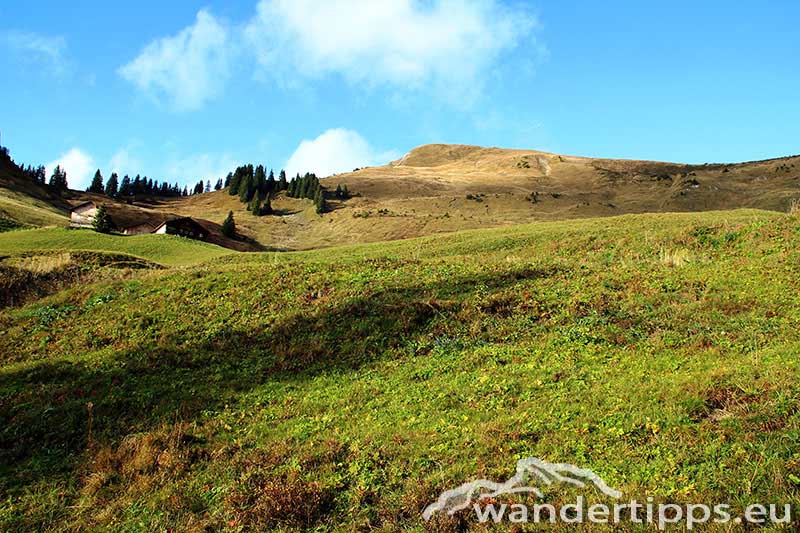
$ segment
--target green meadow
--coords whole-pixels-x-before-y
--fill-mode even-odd
[[[151,261],[166,266],[194,265],[232,253],[231,251],[211,244],[167,235],[147,235],[124,236],[99,233],[89,230],[77,230],[50,227],[44,228],[0,232],[0,256],[47,251],[84,251],[120,253]]]
[[[508,480],[518,459],[532,457],[590,468],[629,499],[679,503],[728,503],[739,512],[749,503],[800,503],[800,218],[765,211],[741,210],[687,214],[658,214],[544,223],[298,253],[241,254],[171,236],[117,237],[58,229],[16,230],[0,234],[0,255],[11,256],[45,250],[91,250],[129,254],[167,267],[72,287],[24,306],[0,310],[0,530],[159,531],[484,531],[468,512],[424,522],[420,513],[444,491],[476,478]],[[553,504],[566,496],[553,486],[546,495]]]

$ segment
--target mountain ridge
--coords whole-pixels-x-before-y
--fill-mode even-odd
[[[368,167],[320,179],[329,192],[329,211],[318,215],[310,201],[277,195],[273,200],[274,215],[256,217],[247,211],[247,206],[225,190],[179,198],[158,198],[135,202],[140,207],[152,211],[199,218],[221,223],[229,211],[233,211],[240,234],[272,250],[298,250],[408,238],[462,230],[513,225],[527,222],[610,216],[631,213],[664,212],[691,212],[745,208],[786,211],[800,195],[800,156],[788,156],[751,162],[691,164],[564,155],[535,150],[443,144],[429,144],[416,147],[398,159],[381,166]],[[345,200],[331,197],[338,186],[346,186],[353,196]],[[72,200],[88,194],[74,191]]]

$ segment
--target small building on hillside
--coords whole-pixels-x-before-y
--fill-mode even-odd
[[[135,235],[155,233],[154,232],[157,226],[157,224],[147,222],[134,225],[123,228],[121,232],[125,235]]]
[[[88,200],[74,206],[70,212],[70,228],[93,229],[96,216],[100,205],[104,206],[111,223],[112,229],[124,235],[152,234],[159,225],[164,220],[164,216],[135,207],[112,201]]]
[[[92,201],[88,201],[77,205],[70,210],[70,227],[75,228],[92,228],[95,217],[97,213],[98,205]]]
[[[204,226],[190,217],[182,217],[165,221],[154,230],[153,233],[175,235],[200,240],[205,240],[208,236],[208,232]]]

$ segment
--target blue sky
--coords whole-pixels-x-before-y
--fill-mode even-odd
[[[26,163],[66,164],[72,187],[85,186],[96,168],[183,182],[222,175],[243,161],[296,171],[313,170],[321,174],[386,162],[421,144],[439,142],[527,148],[580,155],[694,162],[751,160],[799,153],[800,130],[800,3],[789,1],[698,2],[434,0],[360,0],[323,2],[308,0],[253,0],[217,2],[6,2],[0,5],[0,133],[16,160]]]

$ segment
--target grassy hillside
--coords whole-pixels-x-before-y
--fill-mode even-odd
[[[22,174],[13,162],[6,155],[0,155],[0,231],[29,226],[66,226],[68,222],[68,205],[64,200],[53,194],[47,188],[36,184]]]
[[[529,456],[591,468],[628,499],[652,496],[657,502],[800,503],[800,370],[796,352],[800,349],[800,219],[758,210],[693,214],[636,215],[470,232],[391,243],[287,254],[239,254],[196,266],[69,290],[32,305],[0,313],[0,492],[0,529],[243,531],[317,529],[321,531],[465,530],[466,515],[425,525],[419,513],[443,491],[475,478],[508,479],[517,459]],[[559,503],[567,494],[560,488],[548,489],[548,502]]]
[[[14,226],[68,226],[68,218],[65,212],[54,207],[48,202],[28,196],[17,191],[0,188],[0,219],[10,220],[15,222]]]
[[[0,255],[14,255],[45,250],[70,251],[96,251],[120,253],[148,260],[161,265],[172,266],[193,265],[229,254],[234,252],[211,244],[169,235],[140,235],[127,237],[123,236],[101,234],[88,230],[71,230],[60,228],[39,228],[41,229],[20,230],[0,233]]]
[[[514,225],[528,222],[614,216],[629,213],[662,212],[692,212],[738,208],[755,208],[786,212],[793,199],[800,198],[800,156],[748,163],[699,165],[574,157],[529,150],[513,150],[456,145],[427,145],[415,149],[401,159],[384,166],[367,168],[321,180],[331,192],[341,183],[359,195],[346,201],[331,200],[331,212],[317,216],[310,201],[279,197],[273,201],[275,216],[255,217],[236,199],[224,191],[164,201],[161,209],[220,222],[232,209],[242,232],[268,247],[297,250],[356,243],[385,241],[461,230]]]
[[[230,210],[234,212],[239,232],[249,240],[232,242],[216,239],[223,245],[242,252],[264,249],[301,250],[369,242],[380,242],[463,230],[516,225],[530,222],[614,216],[631,213],[662,212],[694,212],[740,208],[753,208],[785,212],[800,195],[800,156],[744,163],[692,165],[646,161],[603,159],[569,156],[531,150],[514,150],[458,145],[425,145],[386,165],[363,169],[321,180],[331,193],[341,184],[357,195],[345,201],[330,199],[330,211],[319,216],[309,200],[291,199],[282,194],[272,200],[275,215],[256,217],[235,197],[221,191],[180,198],[140,198],[132,205],[111,202],[104,197],[76,191],[68,193],[73,204],[90,199],[102,201],[112,206],[120,220],[158,222],[176,215],[189,216],[220,224]],[[0,230],[22,226],[67,225],[68,204],[45,189],[0,168]]]

